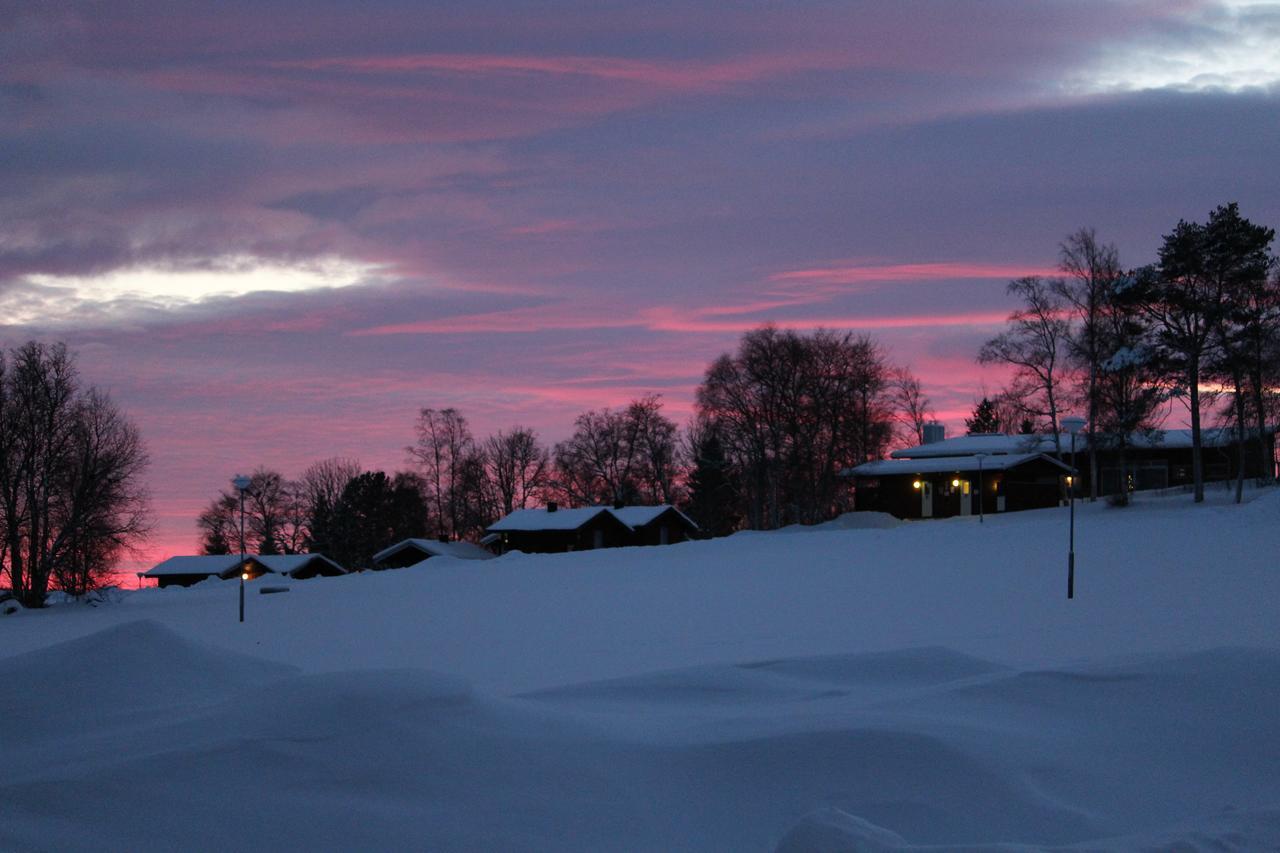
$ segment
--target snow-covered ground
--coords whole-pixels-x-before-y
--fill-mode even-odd
[[[468,562],[438,558],[417,569],[291,583],[288,594],[248,596],[246,624],[236,622],[236,583],[214,581],[189,590],[143,590],[98,607],[71,604],[0,619],[0,847],[16,849],[834,850],[969,849],[1260,849],[1280,844],[1280,494],[1263,491],[1239,508],[1216,490],[1209,506],[1194,507],[1185,496],[1145,501],[1127,510],[1077,505],[1077,599],[1066,600],[1066,510],[899,525],[866,516],[812,530],[746,533],[715,542]]]

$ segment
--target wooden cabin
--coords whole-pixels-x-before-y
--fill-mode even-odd
[[[633,530],[606,507],[594,507],[563,509],[553,502],[544,507],[517,510],[490,526],[486,532],[499,535],[499,549],[502,554],[512,550],[530,553],[555,553],[625,546],[631,544]]]
[[[468,560],[478,560],[491,559],[494,555],[483,548],[470,542],[460,541],[446,541],[414,538],[410,538],[395,544],[373,555],[372,560],[374,570],[408,567],[419,564],[428,559],[441,557]]]
[[[224,555],[173,556],[145,572],[141,573],[140,577],[155,579],[159,587],[176,586],[189,586],[211,578],[234,579],[244,572],[250,581],[268,573],[299,580],[320,576],[334,576],[345,574],[346,570],[330,559],[319,554],[279,555],[245,555],[242,561],[240,554]]]

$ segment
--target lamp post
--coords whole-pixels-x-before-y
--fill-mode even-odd
[[[1074,565],[1075,561],[1074,544],[1074,496],[1076,484],[1075,447],[1076,435],[1084,428],[1086,421],[1077,415],[1061,419],[1061,426],[1068,431],[1071,436],[1071,474],[1068,479],[1069,491],[1070,523],[1069,544],[1067,597],[1071,600],[1074,596]]]
[[[239,492],[240,500],[240,569],[239,573],[240,578],[239,587],[239,622],[244,623],[244,600],[245,594],[244,585],[247,574],[244,569],[245,557],[245,512],[244,505],[246,493],[252,482],[251,478],[242,474],[238,474],[231,481],[233,486]]]
[[[984,510],[985,492],[984,487],[983,464],[984,460],[988,454],[980,452],[975,454],[978,461],[979,484],[978,495],[979,500],[980,524],[985,523]]]

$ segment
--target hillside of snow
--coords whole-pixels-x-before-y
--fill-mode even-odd
[[[1257,492],[1241,507],[1216,490],[1205,507],[1181,497],[1146,500],[1126,510],[1077,504],[1077,598],[1066,600],[1066,510],[900,524],[871,519],[662,547],[463,561],[435,558],[419,568],[289,583],[287,594],[247,596],[247,623],[237,623],[236,582],[127,593],[97,607],[69,604],[0,618],[0,848],[62,850],[289,849],[854,851],[935,849],[1246,850],[1280,846],[1280,491]]]

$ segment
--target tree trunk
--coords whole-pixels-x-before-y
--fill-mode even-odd
[[[1251,371],[1250,382],[1256,419],[1259,461],[1259,475],[1262,485],[1270,485],[1274,479],[1274,451],[1268,454],[1267,428],[1265,406],[1265,384],[1260,367]]]
[[[1233,374],[1236,418],[1237,458],[1236,496],[1235,501],[1239,505],[1243,500],[1243,487],[1246,455],[1245,448],[1246,427],[1245,423],[1246,417],[1244,397],[1243,378],[1238,369]]]
[[[1091,502],[1096,501],[1098,496],[1098,471],[1096,447],[1096,432],[1095,425],[1097,414],[1097,357],[1095,351],[1091,356],[1088,399],[1088,429],[1087,433],[1089,462],[1090,492],[1089,498]]]
[[[1194,489],[1194,503],[1204,502],[1204,486],[1202,456],[1202,442],[1199,383],[1200,379],[1200,368],[1198,355],[1193,355],[1190,360],[1189,379],[1192,449],[1192,469]]]

